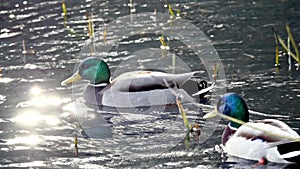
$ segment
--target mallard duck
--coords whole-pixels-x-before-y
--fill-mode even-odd
[[[80,64],[77,71],[70,77],[61,83],[63,85],[69,84],[82,79],[88,80],[89,82],[83,95],[86,101],[92,104],[97,104],[102,106],[117,107],[137,107],[157,105],[163,105],[174,104],[176,100],[176,95],[179,94],[183,100],[193,99],[185,90],[178,88],[182,85],[196,75],[199,72],[193,72],[177,74],[172,74],[156,71],[135,71],[124,73],[112,80],[110,80],[111,76],[109,68],[105,61],[99,58],[90,57],[83,60]]]
[[[240,124],[231,120],[225,129],[222,136],[222,143],[228,154],[233,156],[251,160],[259,160],[264,158],[272,162],[279,163],[300,162],[300,136],[286,124],[284,122],[274,119],[268,119],[253,121],[249,122],[249,115],[248,108],[244,100],[238,95],[234,93],[228,93],[219,99],[215,110],[205,115],[203,118],[206,119],[214,117],[220,113],[245,122],[244,124]]]

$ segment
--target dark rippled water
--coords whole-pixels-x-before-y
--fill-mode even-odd
[[[220,135],[226,122],[222,121],[215,129],[215,133],[202,133],[199,140],[193,139],[188,143],[184,138],[184,127],[176,107],[159,107],[132,109],[99,108],[84,103],[81,98],[83,87],[86,83],[77,83],[72,86],[61,86],[60,82],[73,73],[74,67],[89,49],[85,44],[89,38],[87,24],[86,13],[93,13],[95,35],[103,37],[103,32],[107,30],[106,41],[110,44],[118,39],[108,25],[121,17],[144,12],[153,12],[170,14],[166,4],[171,4],[174,10],[180,10],[182,18],[197,26],[213,44],[221,59],[226,76],[226,90],[241,94],[246,100],[250,109],[261,113],[251,114],[251,119],[268,118],[277,118],[289,124],[295,131],[300,132],[299,97],[300,99],[299,71],[293,65],[289,72],[286,57],[281,58],[282,69],[277,70],[274,66],[275,45],[272,27],[286,40],[285,24],[289,23],[295,39],[299,43],[300,27],[300,4],[297,0],[247,1],[134,1],[132,8],[129,1],[78,1],[64,0],[67,7],[67,20],[62,15],[61,1],[13,1],[1,2],[0,67],[2,68],[0,82],[0,166],[4,168],[29,167],[46,168],[221,168],[252,168],[255,162],[236,159],[226,159],[214,147],[220,143]],[[150,65],[160,64],[156,60],[149,58],[154,50],[148,55],[143,50],[149,47],[159,49],[160,43],[157,34],[128,36],[118,44],[114,45],[110,51],[102,54],[113,71],[119,73],[126,69],[135,71],[136,67],[130,59],[132,55],[139,54],[142,63]],[[186,65],[177,69],[176,72],[185,72],[187,67],[193,70],[205,70],[204,65],[181,43],[171,41],[170,47]],[[205,123],[201,120],[203,113],[209,111],[209,108],[198,109],[187,103],[185,106],[190,122],[198,122],[204,127],[210,128],[213,123]],[[268,168],[290,168],[294,167],[268,163]],[[74,138],[78,135],[78,156],[74,145]],[[23,39],[27,51],[34,51],[33,54],[23,54]],[[203,72],[203,77],[209,81],[208,75]]]

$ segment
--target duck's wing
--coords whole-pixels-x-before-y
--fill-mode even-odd
[[[238,128],[238,129],[234,135],[237,137],[244,137],[251,140],[260,139],[267,142],[274,142],[285,141],[287,140],[292,141],[300,138],[298,134],[289,127],[289,126],[282,122],[278,120],[272,119],[268,119],[264,120],[261,120],[247,123]]]
[[[254,160],[259,160],[262,158],[266,158],[268,162],[269,161],[277,163],[299,162],[300,157],[300,153],[299,148],[300,142],[291,142],[287,143],[279,144],[278,143],[283,141],[276,142],[272,142],[271,144],[275,143],[278,145],[274,146],[270,146],[270,143],[257,139],[252,140],[244,137],[235,137],[235,135],[233,135],[228,141],[225,146],[228,154],[234,156],[247,159]]]
[[[258,122],[271,125],[276,127],[278,128],[286,134],[287,138],[284,138],[284,135],[282,135],[282,139],[280,139],[280,141],[275,142],[271,142],[267,145],[271,148],[271,147],[275,147],[279,154],[279,157],[286,160],[290,162],[298,162],[299,164],[300,158],[300,137],[297,132],[296,132],[289,127],[288,125],[281,121],[273,119],[264,119],[266,120],[262,120],[258,121]]]
[[[120,91],[125,92],[133,92],[148,91],[157,89],[178,88],[182,85],[187,81],[196,75],[199,72],[193,72],[178,74],[170,74],[162,72],[150,71],[135,71],[133,72],[128,72],[121,75],[114,79],[111,83],[113,88]]]
[[[267,119],[247,123],[238,128],[234,135],[227,141],[226,146],[228,153],[234,156],[245,158],[247,159],[258,160],[263,157],[270,161],[279,163],[294,162],[299,162],[300,158],[300,139],[299,135],[288,126],[284,123],[278,120]]]
[[[295,137],[299,137],[299,134],[292,129],[285,123],[279,120],[273,119],[266,119],[257,121],[258,123],[262,123],[271,125],[277,127],[283,131],[284,131],[294,136]]]

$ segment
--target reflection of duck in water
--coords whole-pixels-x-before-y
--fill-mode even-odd
[[[174,104],[175,102],[177,93],[181,95],[183,100],[188,99],[193,99],[182,89],[178,88],[197,74],[197,72],[193,72],[177,74],[171,74],[155,71],[134,71],[125,73],[110,81],[110,71],[108,66],[102,59],[90,57],[83,60],[75,74],[62,82],[62,85],[68,84],[83,79],[90,80],[90,84],[86,88],[84,95],[87,102],[104,106],[117,107],[135,107],[157,105],[161,105]]]
[[[280,120],[270,119],[260,120],[249,122],[249,114],[247,106],[245,102],[241,97],[233,93],[229,93],[219,99],[216,109],[216,111],[206,114],[203,118],[205,119],[213,117],[217,115],[218,112],[245,122],[247,124],[241,125],[233,121],[231,121],[225,129],[222,136],[222,143],[225,147],[229,155],[252,160],[258,160],[265,159],[272,162],[281,163],[295,162],[300,163],[300,136],[286,124]]]

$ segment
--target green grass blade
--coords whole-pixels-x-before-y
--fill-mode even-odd
[[[183,119],[184,125],[189,131],[191,128],[189,124],[189,122],[186,116],[186,114],[180,101],[178,100],[176,100],[177,105],[181,114]]]
[[[289,52],[292,57],[299,63],[300,63],[300,59],[292,52],[290,51],[280,36],[278,34],[278,39],[283,48],[288,52]]]
[[[296,54],[297,59],[295,60],[299,63],[297,64],[300,64],[299,53],[298,47],[297,46],[291,33],[291,32],[290,28],[288,24],[286,24],[286,29],[291,42]]]
[[[276,44],[275,49],[275,66],[279,66],[279,51],[278,38],[277,34],[274,29],[275,28],[272,28],[275,40],[275,46]]]

